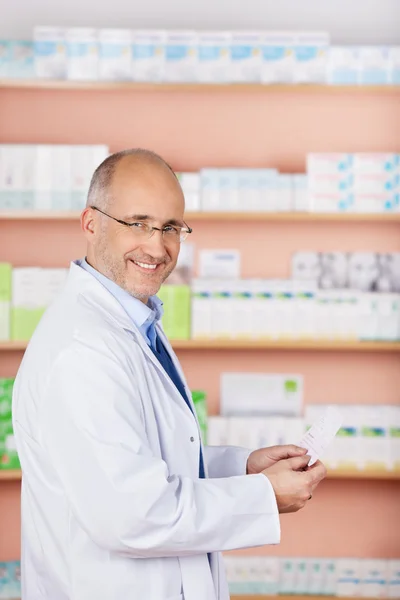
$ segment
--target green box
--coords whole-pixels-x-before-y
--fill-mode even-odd
[[[18,340],[27,341],[32,337],[33,333],[36,328],[46,309],[42,308],[29,309],[22,307],[11,307],[11,340]]]
[[[172,340],[188,340],[190,336],[191,306],[191,294],[190,287],[185,285],[163,285],[159,291],[158,296],[163,303],[164,313],[162,320],[162,324],[167,337]]]
[[[10,302],[12,294],[12,269],[11,264],[7,263],[0,263],[0,302]]]
[[[206,445],[207,443],[207,401],[206,392],[201,390],[192,390],[192,397],[200,427],[203,444]]]
[[[4,379],[0,379],[0,469],[20,469],[20,464],[16,450],[12,423],[12,394],[14,382],[14,379],[8,378]]]

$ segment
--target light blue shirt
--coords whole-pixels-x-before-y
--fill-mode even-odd
[[[163,304],[160,299],[155,296],[150,297],[147,305],[132,296],[114,282],[93,268],[85,259],[79,260],[75,263],[92,275],[116,298],[132,321],[138,328],[149,346],[155,349],[155,344],[156,336],[155,325],[161,318],[163,314]]]

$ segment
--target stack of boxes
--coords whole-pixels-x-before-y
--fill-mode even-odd
[[[224,556],[230,593],[237,595],[308,595],[369,598],[400,598],[400,560],[367,559],[349,558],[277,558],[262,556],[242,556],[229,554]]]
[[[13,562],[0,562],[0,600],[16,600],[21,598],[21,568],[20,561],[15,561]]]
[[[88,189],[93,172],[109,154],[107,146],[35,145],[23,145],[5,144],[0,146],[0,210],[77,211],[83,209],[86,203]]]
[[[400,83],[400,48],[396,46],[331,46],[329,33],[321,31],[226,31],[97,29],[85,27],[64,29],[59,27],[35,27],[34,42],[0,40],[0,77],[41,78],[83,80],[171,82],[293,84],[303,83],[379,85]]]
[[[230,372],[221,374],[220,415],[208,417],[208,443],[215,446],[224,445],[240,446],[252,449],[285,444],[298,444],[309,428],[323,416],[327,408],[326,404],[307,404],[303,409],[303,394],[304,384],[302,375],[290,374],[250,373]],[[324,453],[323,460],[328,468],[353,471],[376,470],[400,472],[400,405],[366,405],[347,403],[334,407],[341,414],[342,424],[334,441]]]

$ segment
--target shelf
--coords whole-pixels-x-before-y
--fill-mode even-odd
[[[28,341],[0,341],[0,351],[23,351],[26,349]]]
[[[334,471],[330,470],[327,475],[328,479],[360,480],[377,480],[400,481],[400,472],[379,470],[363,471],[354,471],[346,470],[348,471],[338,470]],[[15,470],[0,470],[0,481],[17,481],[21,479],[21,471]]]
[[[222,350],[231,351],[254,350],[254,351],[263,350],[314,351],[387,352],[400,352],[400,342],[372,342],[350,341],[293,341],[245,340],[241,341],[235,340],[171,340],[171,344],[175,350]],[[6,341],[0,343],[0,351],[22,351],[26,349],[28,341]]]
[[[386,222],[400,223],[400,214],[363,214],[359,213],[345,214],[286,212],[192,212],[186,212],[185,218],[192,221],[256,221],[289,222]],[[71,212],[47,211],[0,211],[0,220],[69,220],[73,221],[79,219],[81,212],[77,211]]]
[[[1,470],[0,468],[0,482],[3,481],[17,481],[21,480],[21,471],[17,470]]]
[[[349,341],[293,341],[245,340],[241,341],[235,340],[176,340],[171,342],[174,349],[181,350],[283,350],[332,351],[346,351],[369,352],[400,352],[400,342],[371,342]]]
[[[86,82],[62,80],[18,79],[0,79],[0,88],[7,89],[65,90],[87,90],[100,91],[115,90],[141,92],[231,92],[292,93],[341,93],[345,92],[356,93],[376,92],[381,93],[393,93],[400,92],[400,85],[338,85],[316,84],[272,84],[250,83],[156,83],[149,82],[141,83],[129,81],[123,82],[108,82],[104,81]]]
[[[381,480],[400,481],[400,471],[370,470],[343,470],[340,469],[336,470],[328,470],[327,478],[330,479],[358,480]]]

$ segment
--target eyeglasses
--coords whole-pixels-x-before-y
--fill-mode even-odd
[[[155,231],[161,231],[164,241],[168,243],[169,242],[182,243],[193,230],[184,222],[184,227],[173,225],[166,225],[162,228],[154,227],[144,222],[140,221],[130,223],[116,218],[94,206],[89,207],[121,224],[131,228],[131,230],[137,238],[146,239],[151,238]]]

